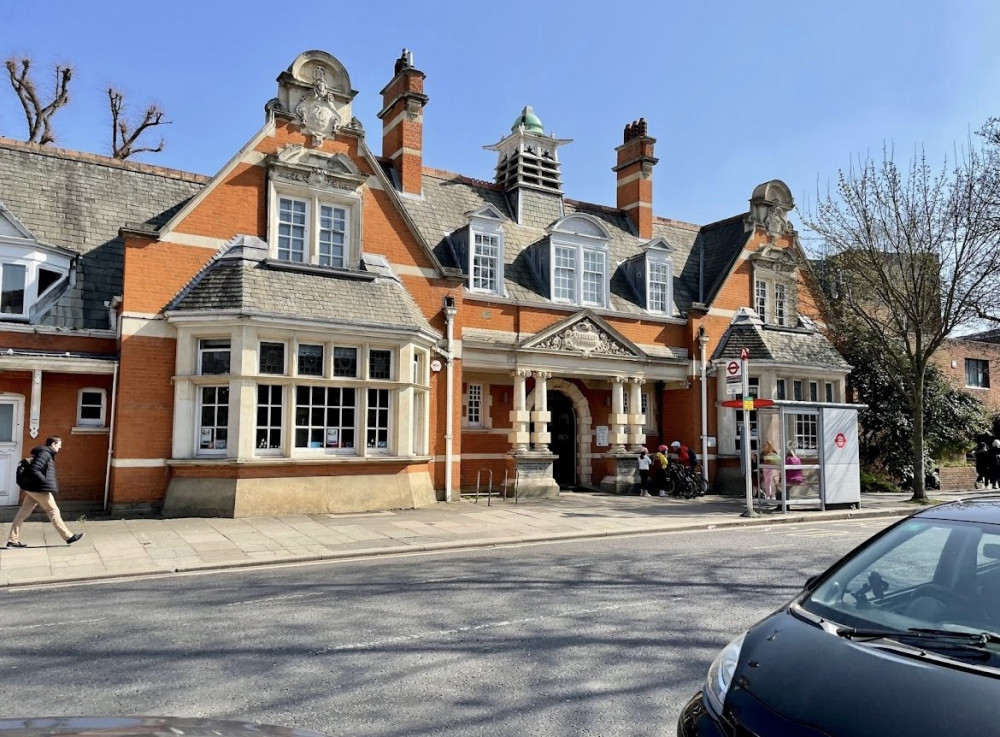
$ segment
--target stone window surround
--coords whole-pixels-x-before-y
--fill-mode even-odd
[[[178,330],[174,407],[173,458],[178,459],[212,458],[220,455],[243,462],[256,458],[275,460],[323,458],[412,457],[414,446],[423,445],[429,430],[427,417],[412,417],[416,407],[429,407],[429,347],[406,342],[405,338],[373,340],[361,334],[350,336],[340,332],[335,342],[326,334],[307,331],[277,330],[273,327],[237,324],[230,327],[227,335],[215,327],[183,327]],[[294,390],[299,385],[356,387],[356,446],[352,455],[332,454],[323,449],[293,448],[295,411]],[[228,385],[230,389],[230,404],[228,448],[216,455],[199,451],[200,387]],[[297,362],[288,361],[285,375],[259,374],[257,348],[261,342],[285,342],[289,347],[285,355],[296,355],[298,343],[325,345],[324,376],[297,376]],[[257,384],[284,385],[283,433],[284,445],[280,453],[258,453],[255,447]],[[360,375],[367,376],[368,348],[392,351],[393,379],[373,381],[332,376],[332,347],[336,345],[358,347]],[[390,448],[367,450],[360,441],[366,436],[367,388],[390,389]],[[201,376],[197,373],[199,340],[207,338],[222,339],[228,337],[231,342],[231,374]],[[419,382],[395,380],[399,365],[416,365]]]
[[[306,227],[306,241],[307,257],[303,264],[319,265],[319,245],[318,241],[320,205],[328,205],[344,209],[347,219],[344,249],[344,269],[356,269],[360,262],[362,249],[362,198],[360,193],[345,189],[293,184],[286,181],[277,181],[272,179],[269,184],[269,207],[268,212],[269,256],[278,260],[279,201],[282,197],[307,202]]]

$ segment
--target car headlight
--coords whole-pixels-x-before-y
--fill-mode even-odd
[[[731,685],[746,634],[743,633],[727,645],[716,657],[710,667],[708,673],[705,694],[711,706],[720,716],[723,712],[723,706],[726,695]]]

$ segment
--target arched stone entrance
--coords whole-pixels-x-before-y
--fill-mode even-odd
[[[576,473],[576,485],[592,486],[591,447],[592,419],[587,400],[578,387],[571,382],[564,379],[554,378],[547,382],[547,398],[551,402],[550,398],[554,392],[558,392],[566,396],[570,400],[575,418],[575,457],[573,461]],[[530,407],[534,406],[535,389],[526,399],[526,406]],[[554,430],[555,415],[553,413],[553,423],[550,423],[550,433]]]

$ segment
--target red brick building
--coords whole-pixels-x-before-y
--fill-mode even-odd
[[[288,512],[351,511],[424,505],[488,482],[539,496],[574,487],[630,488],[638,448],[681,439],[708,456],[710,473],[737,465],[737,412],[723,407],[727,379],[716,369],[749,348],[752,393],[802,406],[843,402],[847,366],[818,329],[810,275],[788,213],[794,205],[787,186],[775,179],[753,188],[748,209],[703,227],[653,215],[654,142],[643,120],[626,125],[613,169],[619,195],[613,208],[565,198],[557,149],[572,142],[549,135],[527,107],[494,145],[497,167],[491,182],[427,168],[421,155],[425,77],[404,51],[383,91],[381,151],[373,151],[350,106],[355,95],[347,70],[331,55],[315,51],[302,54],[280,76],[263,125],[212,179],[0,140],[0,249],[5,305],[21,308],[13,317],[0,316],[0,450],[9,413],[8,456],[14,461],[38,434],[67,435],[60,471],[67,498],[120,511],[249,516]],[[793,439],[805,454],[816,453],[815,427],[799,422]],[[8,277],[8,262],[26,269],[21,298]],[[66,212],[78,217],[81,227],[45,230]],[[115,223],[95,236],[92,211]],[[6,487],[12,505],[13,462],[7,460]]]

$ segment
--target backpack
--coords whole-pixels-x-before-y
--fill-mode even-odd
[[[27,488],[31,481],[31,476],[30,471],[32,460],[31,458],[24,458],[19,461],[15,471],[15,480],[18,487]]]

